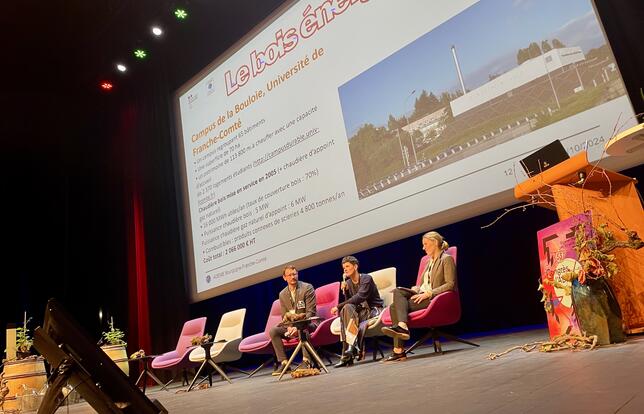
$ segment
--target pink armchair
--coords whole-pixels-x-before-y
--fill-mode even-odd
[[[320,348],[324,346],[333,344],[339,342],[339,337],[331,332],[331,325],[337,316],[331,314],[331,309],[339,304],[340,282],[333,282],[333,283],[321,286],[315,290],[316,295],[317,315],[323,319],[314,331],[310,333],[310,343],[315,348]],[[328,358],[328,352],[322,349],[322,353]]]
[[[275,360],[274,352],[269,335],[269,332],[271,328],[281,322],[282,318],[280,304],[279,300],[275,300],[272,304],[264,331],[247,337],[241,340],[238,350],[243,353],[266,355],[272,356],[249,374],[249,378],[267,365]],[[289,341],[285,341],[285,347],[294,347],[297,343],[296,339]]]
[[[161,354],[152,360],[151,365],[151,369],[163,369],[182,368],[184,380],[188,384],[187,374],[185,368],[191,366],[195,366],[198,364],[190,362],[188,358],[191,351],[196,347],[191,345],[192,338],[198,336],[203,336],[207,318],[202,316],[201,318],[190,320],[184,323],[182,330],[175,349],[171,351]],[[168,382],[163,388],[169,384]]]
[[[407,324],[409,328],[424,328],[428,331],[417,341],[412,346],[405,350],[408,354],[431,337],[434,347],[434,351],[442,354],[442,350],[439,338],[442,337],[455,341],[478,347],[479,345],[440,331],[436,328],[453,324],[459,321],[461,314],[460,298],[457,291],[447,291],[436,296],[429,304],[427,308],[416,311],[410,313]],[[422,274],[427,264],[428,256],[426,256],[421,259],[416,283],[419,287],[422,283]],[[388,307],[383,313],[383,322],[387,325],[391,325],[392,321]],[[449,247],[446,252],[454,258],[455,264],[457,260],[457,247]]]

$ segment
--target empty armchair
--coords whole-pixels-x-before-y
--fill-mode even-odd
[[[238,350],[242,353],[268,355],[272,356],[250,373],[248,377],[252,376],[268,364],[274,360],[274,352],[268,332],[269,332],[272,327],[278,324],[282,320],[280,304],[279,300],[275,300],[272,305],[268,317],[265,330],[262,332],[243,338],[239,344]]]
[[[316,295],[317,315],[323,319],[314,331],[310,333],[310,342],[312,346],[316,348],[336,343],[339,341],[339,337],[331,332],[330,328],[334,320],[339,320],[339,318],[331,314],[331,309],[339,304],[339,298],[340,282],[333,282],[333,283],[321,286],[315,290]]]
[[[175,349],[171,351],[161,354],[152,360],[151,365],[152,369],[164,369],[183,368],[183,378],[186,383],[188,382],[187,375],[184,368],[195,364],[189,361],[188,357],[190,352],[197,347],[191,345],[192,338],[199,336],[203,336],[207,317],[202,317],[196,319],[190,320],[184,323],[184,324]]]
[[[209,351],[212,362],[216,364],[235,361],[241,358],[241,353],[239,350],[239,346],[242,339],[242,333],[246,310],[247,309],[244,308],[225,313],[221,318],[219,325],[214,338],[214,343]],[[202,363],[206,361],[206,350],[202,347],[197,347],[190,352],[189,359],[191,362]],[[222,376],[227,379],[224,373]]]

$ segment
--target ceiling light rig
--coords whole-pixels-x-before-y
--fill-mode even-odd
[[[144,59],[147,57],[147,53],[145,50],[141,49],[137,49],[133,51],[134,56],[139,59]]]
[[[187,9],[182,7],[178,7],[170,11],[179,22],[182,22],[188,18],[189,14]],[[167,24],[168,20],[166,20],[160,24],[151,25],[149,29],[153,35],[158,38],[162,37],[164,34],[164,22]],[[145,60],[148,56],[148,50],[141,48],[136,48],[131,52],[137,60]],[[130,68],[125,64],[128,62],[118,61],[113,64],[114,66],[119,73],[124,73],[128,72]],[[106,92],[110,91],[114,88],[114,84],[110,81],[106,80],[101,80],[99,84],[100,89]]]
[[[188,14],[186,10],[182,8],[176,8],[174,12],[175,17],[180,20],[185,20],[188,16]]]

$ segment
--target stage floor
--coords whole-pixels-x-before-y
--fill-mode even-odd
[[[177,386],[168,391],[151,390],[147,396],[158,399],[171,413],[308,413],[426,413],[621,413],[644,413],[644,336],[630,337],[626,343],[580,352],[563,351],[548,353],[515,351],[496,360],[486,359],[488,353],[499,353],[513,346],[548,338],[546,329],[471,339],[481,345],[478,349],[461,343],[443,343],[444,355],[434,354],[431,346],[422,347],[406,361],[394,363],[372,362],[370,358],[349,368],[329,369],[331,373],[297,379],[285,376],[279,383],[268,368],[249,379],[233,374],[233,384],[217,381],[210,389],[180,392],[186,388]],[[86,403],[69,406],[69,413],[77,414],[94,412]],[[67,412],[64,407],[57,412]]]

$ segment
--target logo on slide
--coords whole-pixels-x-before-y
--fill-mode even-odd
[[[196,93],[194,94],[189,94],[187,98],[190,110],[191,108],[192,110],[193,104],[198,98],[198,94]]]
[[[206,86],[207,94],[208,96],[215,92],[215,89],[214,78],[212,78],[208,80]]]

